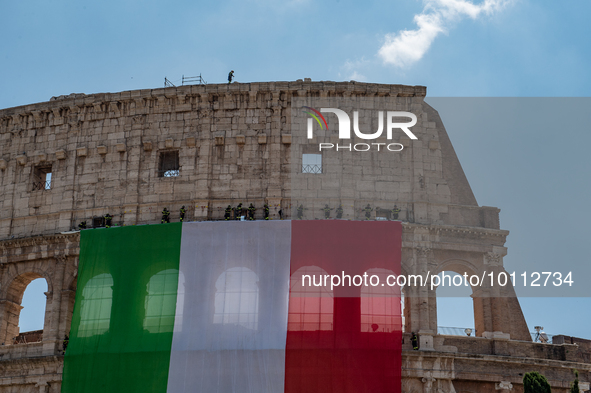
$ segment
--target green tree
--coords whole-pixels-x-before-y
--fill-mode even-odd
[[[580,393],[579,386],[579,381],[578,377],[579,375],[577,370],[574,370],[575,378],[575,379],[571,385],[571,388],[570,393]]]
[[[535,372],[526,373],[523,378],[524,393],[551,393],[551,388],[547,380],[544,376],[539,373],[534,371]]]

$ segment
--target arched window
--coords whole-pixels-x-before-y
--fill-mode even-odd
[[[289,315],[288,313],[288,331],[333,331],[334,300],[333,293],[330,289],[330,284],[327,286],[322,285],[324,276],[328,273],[323,269],[316,266],[306,266],[299,269],[291,275],[290,282]]]
[[[22,296],[22,309],[18,321],[18,336],[13,338],[13,344],[20,344],[25,343],[38,342],[42,340],[46,314],[46,305],[47,301],[45,293],[48,289],[47,281],[41,277],[30,282],[26,287]]]
[[[78,335],[80,337],[88,337],[94,335],[103,334],[109,330],[112,302],[112,294],[113,278],[109,273],[104,273],[91,278],[85,285],[82,292],[81,310],[80,312],[81,318]]]
[[[243,267],[235,267],[227,270],[220,275],[216,281],[215,308],[213,322],[215,324],[231,324],[240,326],[257,331],[258,325],[258,307],[259,299],[258,276],[250,269]]]
[[[387,284],[388,276],[395,275],[393,271],[381,268],[373,268],[366,271],[368,284],[361,287],[361,332],[374,332],[387,333],[397,331],[402,331],[401,303],[400,288],[396,286],[391,286]],[[392,279],[389,280],[392,284]]]
[[[155,333],[172,332],[175,321],[175,315],[177,299],[177,289],[179,278],[179,271],[175,269],[168,269],[158,273],[151,277],[147,285],[147,293],[145,301],[145,314],[143,327],[151,333]]]
[[[440,279],[440,285],[436,288],[437,302],[437,326],[438,334],[449,335],[467,335],[465,329],[469,327],[472,331],[470,335],[475,336],[474,302],[471,296],[473,291],[470,285],[467,285],[463,276],[453,271],[444,271],[439,273]]]
[[[42,341],[42,333],[40,330],[44,328],[45,323],[49,322],[47,317],[51,313],[46,313],[45,310],[47,303],[47,299],[44,292],[48,291],[48,283],[38,272],[27,272],[15,277],[5,290],[5,299],[1,299],[0,303],[3,307],[2,325],[0,331],[0,344],[5,345]]]

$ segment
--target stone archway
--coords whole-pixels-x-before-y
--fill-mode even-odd
[[[43,278],[47,282],[48,290],[46,294],[51,292],[51,282],[43,272],[35,271],[29,271],[18,275],[12,279],[3,292],[0,302],[0,314],[2,318],[0,324],[0,342],[7,346],[13,344],[13,339],[19,335],[19,322],[21,310],[23,309],[22,304],[23,295],[28,285],[35,279]],[[44,330],[48,327],[50,316],[50,300],[46,299],[45,315],[44,320]]]
[[[442,278],[442,282],[436,290],[437,295],[436,298],[438,334],[452,334],[450,333],[443,333],[439,331],[439,327],[440,323],[438,314],[440,305],[441,289],[444,286],[455,285],[460,281],[457,275],[461,276],[467,275],[467,277],[474,275],[479,275],[479,269],[467,260],[455,259],[451,259],[442,262],[438,265],[437,274],[448,272],[455,273],[456,275],[451,275],[452,279],[446,278]],[[472,325],[468,326],[450,326],[452,327],[473,328],[477,331],[471,334],[481,336],[483,332],[482,327],[482,323],[483,315],[481,315],[482,309],[478,307],[474,295],[476,289],[468,284],[470,301],[473,315]],[[465,281],[464,277],[461,277],[461,288],[454,288],[450,291],[445,291],[449,293],[458,292],[458,300],[464,297],[463,292]],[[462,302],[461,306],[467,306]],[[450,277],[450,273],[445,276]]]

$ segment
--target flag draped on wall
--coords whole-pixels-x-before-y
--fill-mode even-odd
[[[397,222],[326,221],[200,222],[90,230],[82,231],[78,282],[70,339],[65,358],[62,393],[125,392],[205,392],[209,393],[318,392],[400,392],[401,339],[400,291],[386,284],[386,276],[400,273],[401,225]],[[375,276],[373,283],[360,286],[348,284],[346,276],[361,277]]]

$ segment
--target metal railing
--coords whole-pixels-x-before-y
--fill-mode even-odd
[[[450,327],[438,326],[437,329],[437,333],[441,335],[467,336],[466,329],[467,328],[455,327]],[[476,330],[474,328],[470,328],[471,330],[471,335],[473,338],[476,334]]]
[[[322,167],[321,165],[309,164],[304,164],[306,165],[302,165],[302,173],[308,173],[317,174],[321,174],[322,172]]]
[[[46,181],[34,182],[33,183],[32,191],[41,190],[49,190],[52,188],[52,184],[51,180]]]
[[[162,177],[178,177],[180,174],[180,170],[178,169],[175,170],[171,169],[169,170],[167,170],[160,173],[162,173]]]
[[[455,327],[449,327],[437,326],[437,333],[441,335],[467,336],[465,328]],[[533,342],[552,343],[552,339],[553,335],[545,333],[543,337],[541,333],[534,332],[530,332]],[[470,328],[471,330],[471,337],[476,337],[476,331],[474,328]]]
[[[171,81],[166,78],[168,77],[165,77],[164,87],[176,87]]]
[[[199,76],[188,77],[182,76],[182,85],[188,84],[187,85],[193,84],[197,84],[204,85],[208,83],[202,78],[201,74],[197,75]]]

